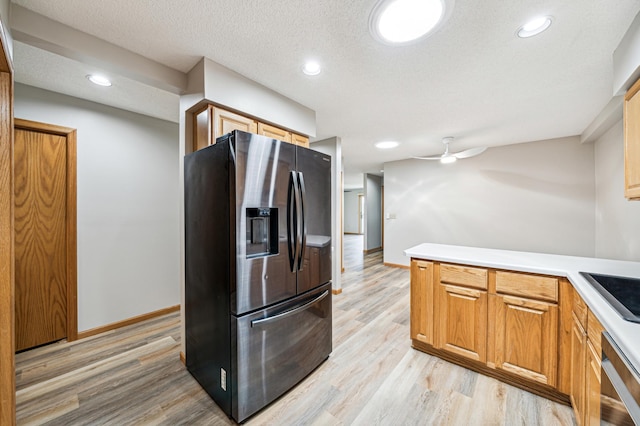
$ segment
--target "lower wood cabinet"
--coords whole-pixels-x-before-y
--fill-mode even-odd
[[[557,379],[558,341],[558,308],[557,304],[509,295],[497,295],[491,299],[495,302],[495,316],[494,320],[495,334],[495,364],[497,368],[531,380],[555,387]]]
[[[411,296],[410,331],[411,339],[430,345],[434,344],[433,336],[434,336],[434,287],[433,280],[434,274],[433,263],[427,261],[415,259],[411,261]]]
[[[571,369],[571,377],[570,398],[578,425],[600,425],[601,369],[601,336],[603,327],[578,294],[574,290],[572,316]]]
[[[585,406],[585,425],[600,425],[600,408],[601,386],[601,361],[600,352],[595,349],[593,344],[588,339],[587,343],[586,356],[585,393],[586,391]]]
[[[587,334],[585,329],[575,312],[572,312],[573,325],[572,326],[571,351],[571,383],[570,398],[574,411],[575,416],[578,424],[581,425],[585,424],[585,405],[586,383],[585,375],[586,367]]]
[[[571,364],[571,287],[568,281],[554,277],[418,259],[411,259],[411,335],[413,347],[558,401],[569,403]],[[578,334],[576,345],[584,345]]]
[[[486,362],[487,328],[487,291],[446,284],[440,284],[438,288],[439,300],[436,306],[436,315],[438,319],[438,330],[437,347],[467,358],[477,361]]]

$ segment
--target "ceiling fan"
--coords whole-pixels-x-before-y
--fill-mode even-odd
[[[484,152],[488,147],[478,147],[465,150],[460,152],[455,153],[449,151],[449,144],[453,141],[454,137],[443,137],[442,142],[445,146],[445,152],[441,155],[437,156],[417,157],[412,157],[416,159],[427,160],[439,160],[443,163],[453,163],[458,159],[462,159],[471,157],[476,156]]]

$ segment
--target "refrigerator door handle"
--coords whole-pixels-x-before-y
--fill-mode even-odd
[[[322,293],[322,294],[310,301],[304,304],[287,311],[281,313],[273,316],[251,321],[251,327],[255,327],[268,324],[272,322],[280,320],[288,317],[297,313],[305,310],[309,308],[313,305],[324,299],[329,293],[328,289]]]
[[[297,178],[295,170],[290,172],[287,202],[287,236],[288,254],[290,266],[292,272],[296,272],[297,250],[297,215],[296,209],[297,199]]]
[[[301,202],[299,211],[300,217],[301,229],[299,241],[300,241],[300,252],[298,260],[298,270],[303,270],[304,253],[306,248],[306,240],[307,234],[305,206],[306,200],[306,191],[303,174],[302,172],[298,172],[298,182],[301,196],[300,199]]]

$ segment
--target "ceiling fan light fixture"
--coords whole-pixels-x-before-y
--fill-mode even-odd
[[[370,32],[376,40],[389,45],[399,45],[411,43],[426,36],[434,31],[443,23],[451,8],[447,8],[444,0],[380,0],[372,10],[369,21]],[[448,4],[454,1],[448,0]]]
[[[552,22],[552,16],[541,16],[533,19],[529,21],[519,28],[517,32],[518,37],[522,38],[526,38],[534,36],[539,34],[548,29]]]
[[[455,156],[451,155],[449,156],[443,156],[440,160],[441,163],[444,164],[449,164],[454,163],[458,160],[457,159]]]

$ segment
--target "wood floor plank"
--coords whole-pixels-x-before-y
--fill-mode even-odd
[[[333,296],[333,351],[330,357],[304,380],[269,406],[248,420],[247,425],[460,425],[572,425],[574,421],[571,409],[413,349],[409,336],[409,270],[383,266],[382,253],[362,254],[362,236],[349,236],[345,239],[345,272],[342,277],[343,293]],[[180,323],[179,312],[70,343],[64,341],[18,354],[16,358],[17,412],[18,424],[77,425],[230,425],[234,424],[217,406],[188,372],[179,359]]]

